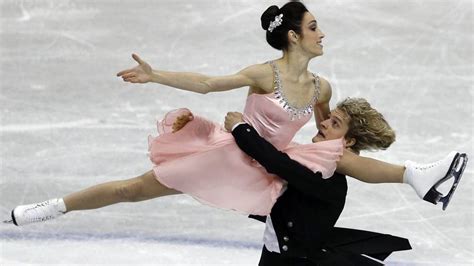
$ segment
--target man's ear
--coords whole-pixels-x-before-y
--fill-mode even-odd
[[[354,138],[344,138],[345,146],[346,148],[350,148],[356,144],[356,139]]]

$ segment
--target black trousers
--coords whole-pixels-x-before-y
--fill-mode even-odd
[[[312,262],[304,258],[285,257],[278,253],[268,251],[265,246],[263,246],[262,251],[261,257],[258,265],[261,266],[291,266],[289,265],[296,266],[310,266],[317,265]]]
[[[407,239],[385,234],[367,231],[345,228],[334,227],[332,232],[324,248],[326,252],[311,253],[308,258],[289,257],[273,252],[268,251],[264,246],[261,255],[259,266],[312,266],[316,265],[321,266],[359,266],[382,265],[384,264],[378,261],[384,261],[392,252],[412,249]]]
[[[315,256],[311,258],[302,258],[282,256],[281,254],[273,252],[268,251],[264,245],[262,251],[261,257],[258,265],[261,266],[367,266],[384,265],[379,262],[366,257],[359,254],[348,253],[337,251],[332,250],[331,252],[329,249],[326,253],[322,253]]]

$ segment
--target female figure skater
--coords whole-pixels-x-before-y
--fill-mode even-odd
[[[159,124],[160,136],[150,140],[150,158],[156,165],[153,170],[133,179],[106,183],[77,192],[65,197],[36,204],[19,206],[12,211],[12,219],[16,226],[51,219],[62,213],[77,210],[92,209],[126,201],[140,201],[183,192],[213,206],[240,211],[246,213],[265,215],[269,213],[282,188],[281,180],[269,174],[238,148],[232,136],[218,125],[197,116],[180,131],[172,133],[171,126],[177,114],[172,112]],[[244,112],[244,120],[255,128],[259,134],[279,149],[291,148],[290,142],[294,135],[309,119],[314,110],[317,125],[328,116],[331,87],[326,80],[307,71],[309,60],[323,54],[321,42],[324,37],[313,15],[300,2],[289,2],[280,9],[275,6],[269,7],[261,16],[262,26],[266,31],[267,41],[273,47],[283,51],[283,58],[264,64],[252,65],[233,75],[214,77],[193,73],[182,73],[153,70],[151,66],[135,55],[133,55],[139,66],[117,73],[125,82],[140,83],[155,82],[177,88],[202,94],[250,86],[249,94]],[[317,143],[289,150],[288,154],[314,171],[319,171],[326,178],[331,176],[335,169],[340,173],[352,176],[362,181],[372,183],[409,183],[420,197],[435,204],[441,200],[446,208],[467,161],[467,155],[453,152],[438,162],[421,166],[410,161],[404,166],[390,164],[359,156],[343,150],[343,140],[337,139]],[[444,198],[436,189],[437,185],[454,176],[456,180],[450,192]]]

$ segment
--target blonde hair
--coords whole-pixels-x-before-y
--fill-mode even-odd
[[[358,153],[362,150],[385,150],[395,141],[396,137],[394,131],[385,119],[382,114],[375,109],[363,98],[347,98],[336,105],[338,109],[346,113],[349,117],[349,128],[345,138],[347,139],[354,138],[356,141],[354,145],[350,147],[354,152]]]

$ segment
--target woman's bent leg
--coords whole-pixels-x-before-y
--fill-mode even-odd
[[[135,202],[142,201],[164,196],[182,193],[167,187],[160,183],[156,178],[153,171],[151,170],[140,176],[126,180],[108,182],[90,187],[86,189],[70,194],[63,198],[67,212],[81,210],[95,209],[122,202]]]

